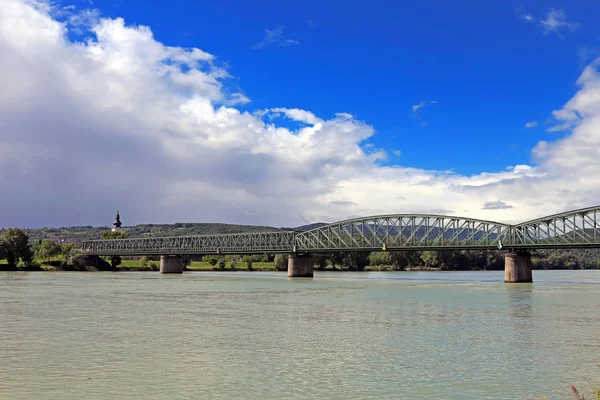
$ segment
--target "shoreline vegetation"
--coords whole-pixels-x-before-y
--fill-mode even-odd
[[[285,271],[276,268],[275,262],[253,262],[250,270],[248,264],[242,261],[237,263],[233,268],[228,262],[224,269],[205,261],[192,261],[190,265],[186,266],[185,271],[196,272],[233,272],[237,271],[254,272]],[[53,260],[48,261],[40,260],[36,260],[35,266],[25,266],[21,264],[15,267],[9,267],[5,260],[0,260],[0,271],[47,271],[51,272],[62,271],[88,271],[92,272],[105,271],[88,266],[82,269],[73,269],[63,268],[58,260]],[[121,272],[144,272],[159,271],[159,260],[151,261],[145,265],[140,264],[140,260],[129,260],[123,259],[119,265],[108,271]],[[368,266],[362,271],[367,272],[383,272],[400,271],[391,265],[380,265],[378,266]],[[316,267],[314,271],[341,272],[349,271],[349,269],[344,269],[340,266],[334,267],[329,265],[325,268],[317,269]],[[419,267],[409,267],[401,271],[442,271],[441,268]]]

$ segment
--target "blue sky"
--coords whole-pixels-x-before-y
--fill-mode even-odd
[[[227,84],[238,86],[253,101],[244,108],[251,110],[276,106],[307,109],[326,118],[337,112],[348,112],[372,125],[377,133],[367,142],[389,151],[387,163],[470,174],[486,170],[502,170],[508,165],[535,162],[529,153],[538,140],[555,139],[559,133],[549,134],[545,132],[551,123],[551,111],[559,108],[576,90],[575,81],[600,44],[600,30],[597,25],[600,3],[587,2],[507,1],[431,1],[409,2],[376,1],[304,1],[300,2],[246,1],[115,1],[94,0],[94,6],[110,17],[124,17],[127,23],[151,26],[156,39],[168,45],[200,48],[216,56],[219,62],[228,64],[232,78]],[[576,28],[561,27],[554,31],[545,31],[539,22],[526,22],[524,14],[543,20],[551,8],[564,11],[567,21],[578,23]],[[254,49],[265,37],[265,29],[274,30],[282,28],[281,39],[298,42],[282,46],[277,43]],[[421,109],[415,117],[411,107],[426,99],[438,102]],[[530,121],[539,121],[539,127],[526,130],[523,125]]]
[[[599,203],[600,194],[600,29],[597,24],[600,2],[427,1],[397,2],[385,1],[220,2],[68,0],[5,0],[0,11],[0,184],[5,194],[0,197],[0,225],[25,227],[110,224],[118,208],[125,223],[219,222],[285,226],[389,213],[433,213],[514,222]]]

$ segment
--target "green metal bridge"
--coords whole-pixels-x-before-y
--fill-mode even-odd
[[[589,248],[600,247],[600,205],[557,214],[513,225],[475,219],[440,215],[418,214],[402,214],[364,217],[337,222],[307,231],[275,231],[248,233],[125,239],[84,241],[81,248],[87,256],[192,255],[225,254],[288,253],[312,253],[341,251],[420,250],[508,249],[514,251],[531,249],[572,248]]]

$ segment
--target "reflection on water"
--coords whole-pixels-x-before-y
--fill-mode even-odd
[[[501,271],[481,272],[317,273],[315,279],[288,280],[283,273],[187,273],[176,277],[149,273],[2,273],[0,282],[0,399],[63,399],[264,398],[511,399],[532,395],[552,395],[596,371],[600,355],[600,306],[600,271],[534,271],[534,284],[505,285]]]

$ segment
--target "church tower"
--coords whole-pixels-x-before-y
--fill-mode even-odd
[[[119,210],[117,210],[116,218],[114,224],[113,222],[114,228],[112,228],[113,233],[114,232],[119,232],[123,230],[121,228],[122,224],[120,218]]]

